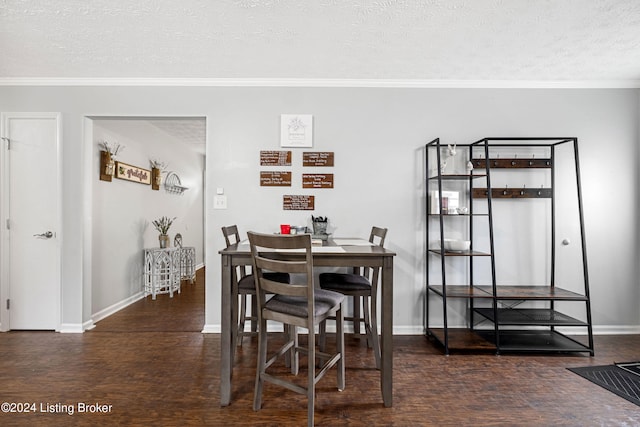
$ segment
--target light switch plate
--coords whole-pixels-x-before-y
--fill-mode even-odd
[[[227,209],[227,197],[224,195],[218,195],[214,196],[214,209]]]

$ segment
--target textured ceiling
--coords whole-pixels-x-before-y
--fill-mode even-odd
[[[146,122],[171,136],[173,138],[183,143],[187,147],[196,152],[203,155],[205,154],[206,131],[206,122],[204,118],[156,118],[146,120]]]
[[[640,0],[423,0],[419,1],[317,0],[160,0],[0,0],[0,83],[19,79],[316,79],[420,81],[615,81],[640,82]]]

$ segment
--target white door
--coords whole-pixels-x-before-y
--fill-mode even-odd
[[[46,330],[56,330],[60,328],[61,284],[60,253],[60,181],[59,177],[61,126],[60,113],[1,113],[0,118],[1,122],[0,135],[2,139],[1,161],[2,175],[1,191],[2,219],[0,226],[2,238],[2,284],[0,291],[1,329]]]

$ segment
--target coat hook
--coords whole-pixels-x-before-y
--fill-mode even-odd
[[[502,194],[506,196],[507,194],[507,192],[508,186],[505,186],[505,189],[504,189]]]
[[[525,193],[526,185],[523,185],[523,187],[520,192],[520,195],[525,195]]]

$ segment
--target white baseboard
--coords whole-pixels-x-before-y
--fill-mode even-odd
[[[631,325],[615,325],[611,326],[605,325],[594,325],[593,328],[593,335],[625,335],[640,334],[640,325],[633,326]]]
[[[92,322],[94,323],[99,321],[113,314],[134,303],[141,299],[146,295],[141,291],[128,298],[112,305],[92,315]]]
[[[219,324],[215,324],[213,325],[209,324],[205,324],[203,328],[202,333],[221,333],[221,328]]]
[[[635,326],[625,325],[603,325],[599,326],[593,326],[593,335],[640,335],[640,325]],[[421,326],[395,326],[393,329],[393,335],[424,335],[424,328]],[[558,331],[570,335],[587,335],[586,328],[558,328]],[[204,326],[202,333],[221,333],[221,329],[220,324],[210,324]],[[335,325],[331,324],[327,325],[327,332],[335,332]],[[345,326],[345,332],[349,333],[354,331],[351,324]],[[269,331],[281,331],[283,328],[278,329],[277,326],[273,328],[268,328]],[[442,326],[431,325],[436,329]]]
[[[83,333],[85,329],[84,330],[83,324],[79,323],[62,323],[60,326],[59,332],[62,333]]]

